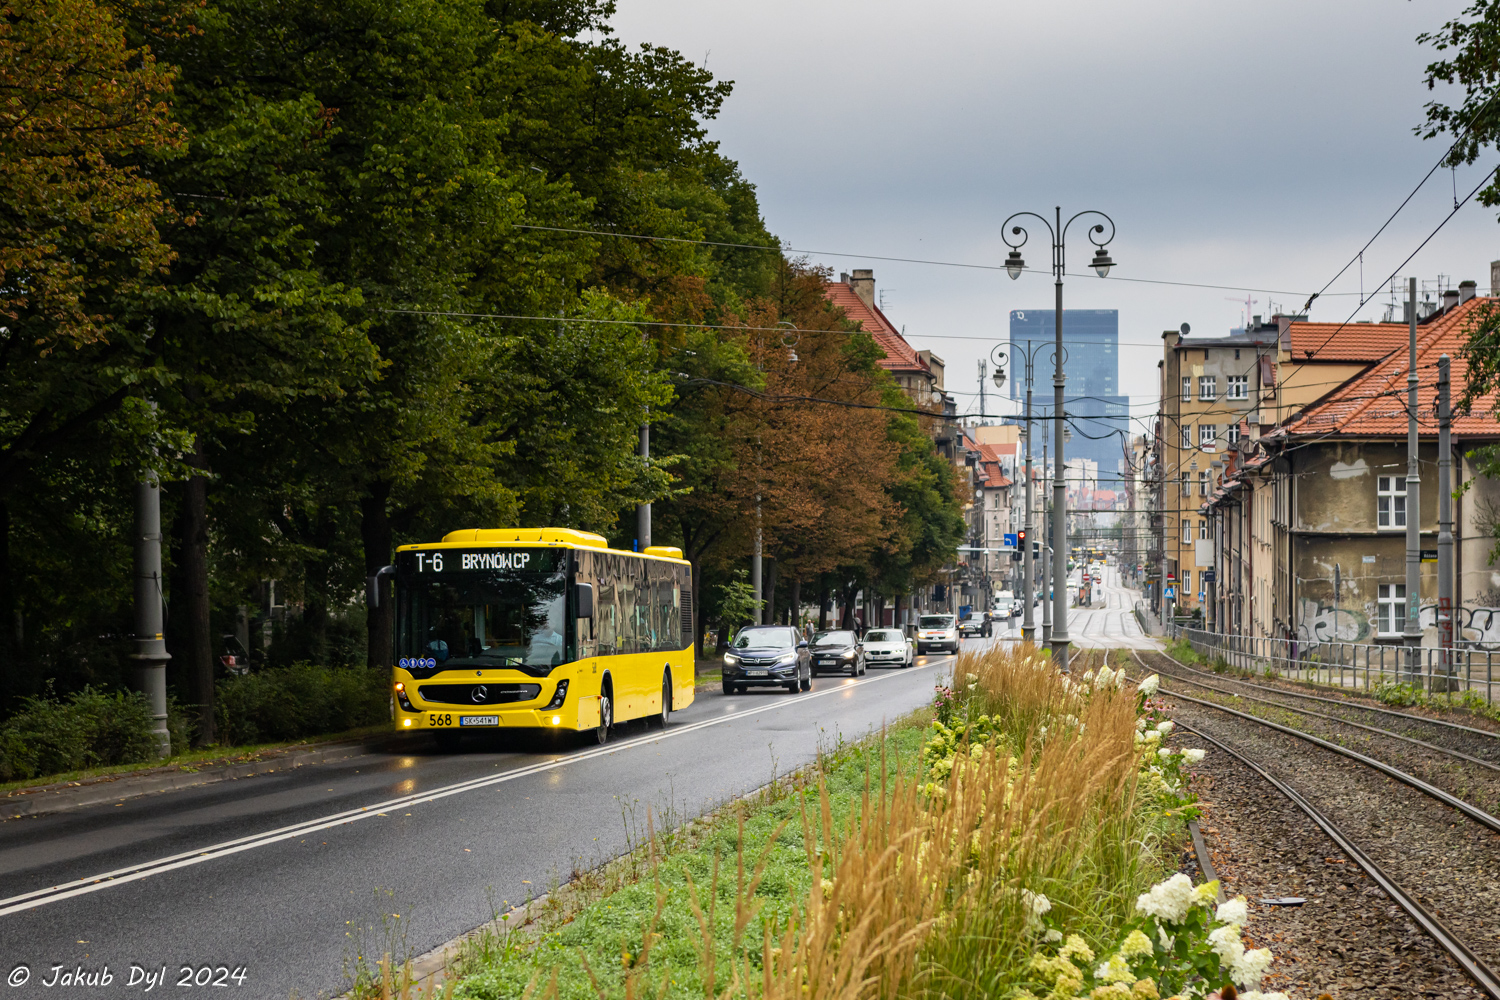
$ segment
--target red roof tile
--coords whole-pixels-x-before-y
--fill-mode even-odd
[[[1403,323],[1354,323],[1342,325],[1337,323],[1292,322],[1288,330],[1292,359],[1299,362],[1307,360],[1322,361],[1378,361],[1394,351],[1408,345],[1409,327]]]
[[[878,363],[887,370],[927,373],[929,369],[911,346],[878,308],[866,306],[847,282],[829,282],[825,287],[825,295],[834,304],[843,309],[848,319],[859,323],[862,331],[870,334],[885,355]]]
[[[1401,346],[1372,368],[1352,379],[1272,433],[1269,437],[1342,435],[1388,437],[1402,437],[1407,433],[1406,382],[1408,356],[1405,327]],[[1465,365],[1459,356],[1473,311],[1482,303],[1500,301],[1477,297],[1418,327],[1418,424],[1420,433],[1432,435],[1437,431],[1435,408],[1438,357],[1446,352],[1452,360],[1451,399],[1460,398],[1466,385]],[[1469,415],[1454,415],[1452,427],[1453,434],[1470,437],[1500,438],[1500,424],[1493,415],[1497,397],[1491,396],[1476,401]]]

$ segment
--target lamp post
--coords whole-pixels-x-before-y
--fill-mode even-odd
[[[1103,279],[1114,264],[1105,249],[1115,235],[1115,224],[1105,213],[1092,210],[1077,213],[1064,223],[1061,218],[1061,209],[1057,206],[1053,222],[1033,212],[1019,212],[1008,217],[1002,227],[1002,237],[1010,248],[1005,268],[1012,279],[1017,279],[1026,266],[1019,249],[1027,242],[1028,231],[1012,221],[1025,216],[1035,218],[1048,228],[1051,239],[1051,262],[1055,283],[1054,418],[1055,422],[1056,474],[1053,486],[1053,545],[1061,544],[1066,551],[1066,489],[1063,441],[1064,427],[1063,281],[1065,274],[1065,245],[1067,229],[1082,216],[1097,216],[1105,221],[1089,225],[1086,231],[1089,240],[1097,248],[1090,266]],[[1055,666],[1067,674],[1070,642],[1067,625],[1067,560],[1059,553],[1053,558],[1053,628],[1050,642]],[[1095,237],[1106,233],[1105,222],[1109,233],[1102,240]]]
[[[1033,342],[1028,341],[1024,347],[1017,348],[1019,359],[1024,360],[1024,373],[1026,391],[1024,420],[1026,445],[1024,469],[1025,488],[1024,543],[1022,552],[1024,585],[1022,633],[1024,641],[1034,642],[1036,630],[1033,596],[1036,586],[1034,560],[1032,546],[1037,543],[1033,532],[1032,517],[1034,507],[1032,469],[1032,396],[1034,365],[1037,350],[1045,345],[1045,341]],[[1006,378],[1005,365],[1011,360],[1006,352],[998,346],[992,350],[991,359],[995,366],[993,380],[997,389],[1003,389]]]

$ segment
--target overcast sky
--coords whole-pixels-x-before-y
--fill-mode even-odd
[[[997,265],[1005,260],[1000,225],[1011,212],[1101,209],[1118,224],[1112,278],[1072,278],[1065,287],[1066,307],[1119,309],[1123,390],[1132,394],[1137,416],[1155,410],[1161,331],[1189,322],[1195,334],[1219,335],[1242,323],[1248,294],[1256,313],[1297,306],[1342,268],[1439,157],[1445,144],[1413,135],[1429,99],[1422,72],[1432,56],[1414,37],[1459,14],[1457,0],[1256,0],[1252,3],[945,0],[622,0],[614,25],[622,40],[671,46],[736,86],[710,133],[756,186],[770,230],[838,271],[872,266],[889,316],[918,348],[930,348],[947,362],[947,385],[964,408],[976,405],[976,363],[1006,335],[1009,310],[1052,307],[1051,277],[1032,272],[1013,282],[1002,272],[834,256],[832,252]],[[1363,259],[1364,289],[1374,290],[1452,209],[1454,181],[1462,198],[1496,160],[1491,154],[1469,169],[1439,171]],[[1496,212],[1471,201],[1402,272],[1425,279],[1476,280],[1487,294],[1490,260],[1500,258]],[[1355,266],[1317,303],[1311,318],[1342,322],[1359,303],[1360,271]],[[1255,287],[1254,293],[1124,283],[1115,276]],[[1092,250],[1078,225],[1069,234],[1069,269],[1083,270]],[[1026,261],[1046,268],[1049,249],[1035,228]],[[1379,320],[1384,294],[1359,314]]]

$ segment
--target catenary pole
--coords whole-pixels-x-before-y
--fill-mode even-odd
[[[1438,359],[1438,413],[1439,427],[1438,450],[1438,612],[1437,616],[1438,636],[1444,674],[1449,677],[1453,674],[1455,562],[1454,557],[1450,393],[1451,389],[1450,358],[1445,352]]]
[[[1026,539],[1023,549],[1023,567],[1024,579],[1021,591],[1023,602],[1023,639],[1027,642],[1035,642],[1036,625],[1033,604],[1036,590],[1035,561],[1032,553],[1035,537],[1032,524],[1033,516],[1032,433],[1032,364],[1029,353],[1026,360],[1026,393],[1025,412],[1026,442],[1024,476],[1025,508],[1024,524]]]
[[[168,725],[165,665],[170,658],[164,643],[160,503],[160,486],[153,471],[135,489],[134,602],[135,650],[129,657],[136,663],[138,685],[147,697],[153,719],[153,730],[159,757],[171,756],[171,745]]]
[[[1408,412],[1408,445],[1405,506],[1406,524],[1405,625],[1402,638],[1408,649],[1408,672],[1414,683],[1419,675],[1419,649],[1422,636],[1419,619],[1420,597],[1420,526],[1421,516],[1418,450],[1418,407],[1416,279],[1409,278],[1409,356],[1407,380]]]
[[[1056,453],[1055,478],[1053,485],[1052,531],[1054,548],[1052,585],[1054,589],[1053,627],[1050,644],[1054,667],[1065,674],[1069,671],[1069,651],[1067,578],[1066,485],[1063,439],[1065,420],[1064,402],[1065,388],[1063,337],[1063,280],[1065,264],[1061,210],[1059,205],[1056,209],[1056,223],[1053,259],[1055,283],[1054,432]]]
[[[652,510],[650,502],[638,505],[637,510],[637,535],[639,542],[639,546],[642,551],[652,545],[651,537],[652,529]],[[643,465],[649,465],[650,457],[650,423],[644,423],[640,426],[639,439],[639,453]]]

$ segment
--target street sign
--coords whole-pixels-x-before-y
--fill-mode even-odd
[[[1175,599],[1175,587],[1168,585],[1164,590],[1164,596],[1168,599]]]
[[[1216,582],[1216,571],[1211,568],[1203,570],[1202,577],[1205,582]]]
[[[1434,549],[1428,550],[1423,548],[1420,552],[1420,562],[1438,562],[1438,550]]]
[[[1005,533],[1003,536],[1003,545],[1008,548],[1015,548],[1018,543],[1018,538],[1017,533]]]

